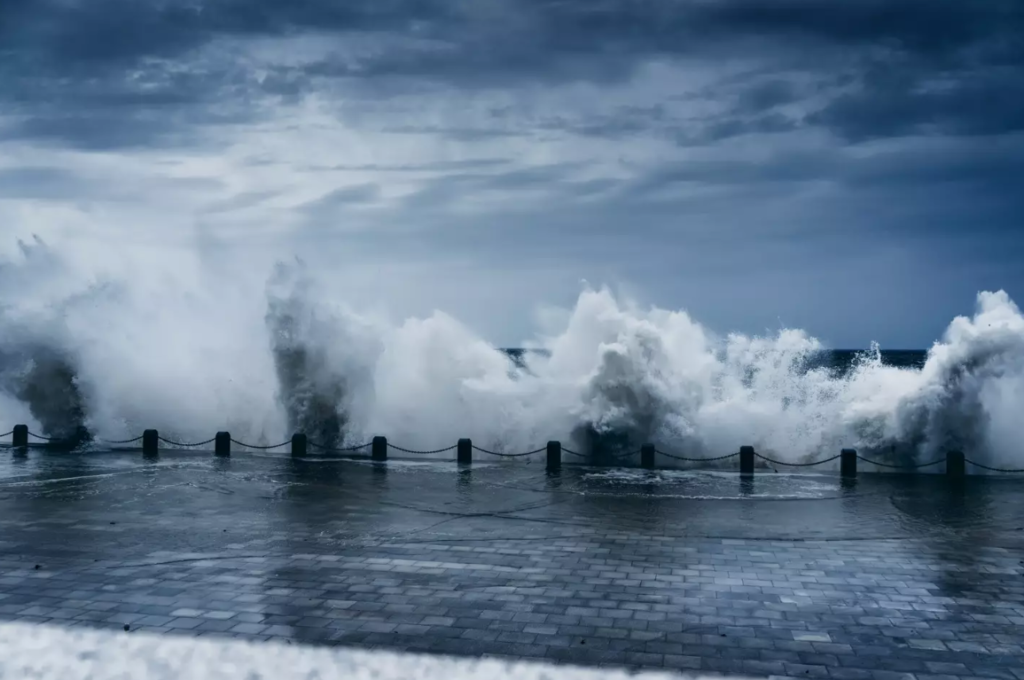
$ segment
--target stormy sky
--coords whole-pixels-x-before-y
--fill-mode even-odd
[[[718,331],[761,332],[799,326],[837,347],[927,347],[955,314],[970,313],[978,290],[1001,289],[1024,298],[1024,4],[1018,0],[20,0],[0,0],[0,251],[13,252],[17,239],[37,234],[52,244],[99,259],[197,251],[210,262],[247,263],[265,277],[269,257],[300,255],[317,271],[333,274],[341,294],[406,315],[445,309],[496,343],[515,344],[530,333],[537,304],[571,305],[583,281],[613,286],[645,303],[685,310]]]

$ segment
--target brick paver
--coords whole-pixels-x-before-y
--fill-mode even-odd
[[[361,463],[310,463],[237,455],[229,461],[169,455],[148,464],[131,454],[103,454],[86,461],[69,457],[41,460],[5,461],[0,473],[0,619],[187,635],[272,639],[466,655],[499,655],[587,664],[842,680],[930,680],[949,677],[1024,680],[1024,558],[1020,482],[973,480],[964,488],[950,488],[937,479],[862,478],[853,488],[824,477],[755,483],[755,493],[691,494],[686,480],[610,481],[571,470],[550,478],[534,465],[478,467],[467,473],[394,464],[386,473]],[[780,492],[805,485],[817,491],[806,499],[758,498],[756,485]]]

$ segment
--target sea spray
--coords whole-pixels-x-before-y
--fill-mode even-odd
[[[337,316],[325,315],[311,303],[309,292],[312,283],[301,261],[289,265],[279,264],[267,285],[267,310],[265,318],[278,383],[277,398],[285,413],[289,431],[305,433],[319,448],[334,448],[343,445],[354,397],[364,400],[372,397],[372,382],[367,372],[373,361],[373,331],[364,334],[366,347],[356,347],[358,326],[355,316],[349,317],[349,324],[337,324]]]
[[[524,343],[531,350],[514,361],[443,311],[394,322],[325,285],[298,263],[279,264],[262,287],[215,276],[193,261],[185,274],[144,278],[85,275],[45,243],[33,242],[0,268],[0,401],[6,425],[21,421],[44,434],[65,436],[80,424],[99,437],[124,438],[151,426],[180,439],[203,440],[222,428],[254,444],[283,440],[300,428],[325,444],[356,444],[377,433],[409,448],[440,448],[465,435],[484,447],[508,451],[532,450],[552,438],[590,453],[632,450],[645,441],[688,456],[717,456],[749,443],[774,457],[795,462],[829,456],[846,446],[895,461],[926,461],[956,446],[982,462],[1021,466],[1024,454],[1016,444],[1024,434],[1024,316],[1005,292],[981,293],[975,315],[955,319],[918,369],[885,365],[879,352],[866,352],[850,370],[839,372],[817,360],[824,347],[804,331],[789,329],[768,336],[716,335],[684,312],[642,307],[600,288],[584,288],[560,329]]]

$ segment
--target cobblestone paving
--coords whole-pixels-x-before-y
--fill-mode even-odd
[[[968,678],[1024,680],[1024,484],[1018,481],[973,479],[956,488],[937,478],[863,477],[851,486],[827,476],[779,476],[742,483],[733,476],[567,470],[553,478],[532,464],[480,465],[461,473],[452,465],[321,463],[237,454],[231,460],[179,453],[144,462],[137,454],[93,454],[90,458],[33,452],[19,460],[4,451],[0,469],[0,619],[189,635],[271,639],[465,655],[499,655],[577,663],[768,676],[882,680]]]

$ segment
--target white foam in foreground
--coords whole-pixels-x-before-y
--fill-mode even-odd
[[[444,657],[399,654],[383,652],[317,648],[230,640],[197,639],[7,623],[0,625],[0,678],[29,678],[40,680],[228,680],[314,680],[460,680],[464,679],[509,680],[625,680],[632,677],[653,680],[687,677],[663,673],[631,675],[621,671],[595,670],[541,664],[509,663],[492,660],[463,660]]]

